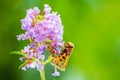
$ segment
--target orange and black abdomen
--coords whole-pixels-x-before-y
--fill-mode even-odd
[[[61,54],[54,59],[54,63],[60,67],[64,64],[64,62],[66,59],[66,55],[65,54]]]
[[[71,53],[71,50],[70,52],[68,48],[68,50],[65,48],[60,54],[60,55],[55,58],[55,64],[59,66],[63,64],[67,57],[69,57]]]
[[[73,48],[74,47],[72,43],[68,42],[69,43],[66,43],[63,50],[62,51],[59,55],[55,57],[54,55],[53,59],[53,63],[56,65],[57,65],[62,68],[65,68],[68,62],[70,56],[72,52]]]

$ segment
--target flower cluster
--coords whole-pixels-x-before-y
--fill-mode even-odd
[[[22,35],[17,36],[18,40],[22,40],[31,39],[35,41],[33,42],[37,42],[39,43],[44,41],[48,38],[52,41],[52,45],[56,47],[57,46],[61,43],[62,39],[63,31],[63,26],[61,22],[60,15],[57,14],[57,12],[52,12],[51,14],[51,8],[47,5],[45,5],[45,7],[41,15],[39,15],[40,11],[36,6],[34,9],[31,9],[27,10],[27,14],[25,18],[21,20],[22,24],[22,29],[27,31],[26,32],[25,34],[20,34]]]
[[[26,70],[28,68],[37,68],[37,70],[39,70],[43,69],[43,65],[42,61],[43,61],[45,56],[44,53],[47,49],[48,47],[47,43],[50,42],[51,46],[55,48],[57,50],[56,54],[59,54],[61,49],[60,47],[62,47],[64,42],[63,41],[62,34],[63,36],[63,27],[60,17],[61,16],[56,13],[58,12],[51,12],[51,7],[48,6],[50,5],[44,5],[44,10],[42,12],[36,7],[35,7],[32,9],[28,9],[26,15],[26,17],[25,18],[21,20],[22,24],[22,29],[25,30],[25,33],[17,36],[17,38],[19,41],[22,40],[29,40],[30,42],[30,44],[23,48],[25,49],[21,50],[22,54],[23,53],[27,55],[25,57],[21,57],[20,60],[25,60],[25,64],[24,65],[22,68],[22,70]]]

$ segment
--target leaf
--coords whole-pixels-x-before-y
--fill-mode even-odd
[[[26,63],[25,62],[21,64],[18,68],[19,69],[25,65]]]
[[[17,54],[22,56],[26,56],[28,55],[19,51],[14,51],[9,54]]]

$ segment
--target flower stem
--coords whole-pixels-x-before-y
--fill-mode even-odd
[[[45,74],[44,67],[40,72],[41,79],[44,80],[45,80]]]
[[[51,54],[45,62],[44,61],[44,65],[45,65],[51,62],[53,58]]]
[[[41,80],[45,80],[45,73],[44,68],[45,64],[44,66],[44,60],[41,60],[41,62],[43,65],[43,69],[41,70],[40,71]]]

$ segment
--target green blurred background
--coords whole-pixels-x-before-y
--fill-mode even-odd
[[[27,9],[32,8],[35,6],[37,6],[42,10],[45,3],[49,4],[52,7],[53,11],[56,11],[61,14],[62,21],[64,26],[64,40],[74,42],[75,46],[73,53],[70,59],[69,63],[65,72],[61,72],[61,76],[59,77],[52,77],[51,73],[53,72],[53,68],[50,64],[45,67],[46,73],[46,80],[120,80],[120,0],[3,0],[1,1],[0,2],[0,80],[41,80],[39,77],[39,72],[33,69],[28,70],[24,72],[24,71],[18,69],[18,66],[22,63],[18,60],[19,56],[17,55],[10,55],[10,52],[13,51],[22,49],[29,42],[25,41],[17,41],[16,36],[17,35],[23,32],[21,28],[21,24],[20,20],[25,17],[25,13]]]

